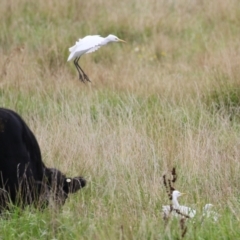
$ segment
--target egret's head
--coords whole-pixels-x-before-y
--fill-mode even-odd
[[[110,42],[122,42],[126,43],[127,42],[123,40],[118,38],[117,36],[110,34],[111,35],[107,35],[109,36],[107,37]]]
[[[186,194],[187,193],[182,193],[177,190],[174,190],[172,194],[173,199],[175,199]]]

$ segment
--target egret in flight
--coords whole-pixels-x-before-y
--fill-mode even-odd
[[[78,62],[81,56],[85,54],[93,52],[97,50],[101,47],[111,42],[125,42],[124,40],[120,39],[114,35],[111,35],[111,34],[104,38],[99,35],[90,35],[78,40],[75,45],[69,48],[70,54],[67,61],[74,59],[74,64],[79,74],[79,79],[83,82],[85,82],[85,80],[90,82],[89,78],[88,77],[84,72],[80,66]]]
[[[177,190],[174,190],[172,193],[172,205],[166,205],[162,207],[163,214],[163,218],[166,219],[172,215],[176,217],[183,218],[192,218],[195,216],[196,212],[197,211],[189,207],[180,205],[178,201],[178,197],[185,195],[187,193],[182,193]]]

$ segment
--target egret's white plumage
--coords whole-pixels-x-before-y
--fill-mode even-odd
[[[213,220],[215,222],[217,222],[220,216],[219,214],[212,210],[213,204],[207,203],[209,204],[206,204],[203,208],[203,215],[202,213],[203,219],[205,218]]]
[[[79,75],[79,79],[83,81],[84,83],[84,80],[90,81],[88,77],[81,68],[78,62],[81,56],[85,54],[93,52],[97,50],[101,47],[111,42],[125,42],[125,41],[120,39],[114,35],[111,34],[104,38],[99,35],[90,35],[78,40],[75,45],[69,48],[70,55],[69,56],[67,61],[74,59],[74,63],[76,68],[77,68]]]
[[[177,190],[174,190],[172,193],[172,205],[164,205],[162,208],[163,216],[164,218],[168,218],[171,214],[173,216],[183,218],[181,217],[192,218],[195,216],[196,212],[197,211],[189,207],[180,205],[178,202],[178,197],[179,197],[186,194],[184,193],[182,193]]]

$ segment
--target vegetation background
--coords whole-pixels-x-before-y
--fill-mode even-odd
[[[161,214],[162,205],[169,203],[161,177],[175,165],[179,176],[176,186],[178,190],[190,193],[179,202],[197,209],[198,215],[194,222],[188,221],[185,239],[240,239],[240,64],[240,0],[155,0],[123,1],[37,0],[1,0],[0,8],[0,106],[13,109],[22,115],[37,137],[41,148],[44,161],[49,167],[57,167],[69,176],[84,175],[89,182],[86,188],[70,197],[60,212],[49,210],[41,212],[30,208],[23,212],[17,209],[7,218],[0,218],[0,239],[180,239],[180,230],[178,221],[171,221],[165,227]],[[106,36],[111,33],[129,42],[125,44],[113,44],[83,57],[80,61],[83,68],[93,82],[84,84],[79,81],[77,72],[72,62],[67,62],[68,48],[74,44],[77,39],[89,34],[99,34]],[[208,202],[214,203],[216,211],[222,215],[219,221],[216,225],[210,221],[201,225],[201,208]]]

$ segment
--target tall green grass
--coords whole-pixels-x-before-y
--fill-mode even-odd
[[[44,162],[50,167],[56,167],[69,176],[84,175],[88,181],[88,186],[70,197],[61,210],[56,212],[52,208],[41,212],[28,207],[25,211],[15,208],[0,219],[1,239],[176,239],[181,237],[179,222],[173,219],[165,226],[161,213],[162,205],[170,204],[161,179],[164,174],[175,165],[179,176],[175,187],[180,191],[189,192],[187,196],[180,199],[180,203],[196,208],[198,213],[194,221],[188,221],[186,239],[238,239],[240,235],[239,226],[239,188],[240,129],[239,124],[239,90],[240,64],[239,24],[240,10],[239,1],[187,1],[111,1],[106,2],[83,1],[18,1],[1,1],[0,7],[0,106],[13,109],[20,113],[35,134],[41,147]],[[79,38],[89,34],[100,34],[104,36],[110,33],[115,34],[127,41],[126,45],[115,44],[107,46],[88,56],[81,57],[80,63],[92,81],[88,84],[82,84],[72,63],[66,62],[69,47]],[[222,215],[217,225],[209,220],[201,224],[201,207],[210,202],[215,205],[214,210]]]

